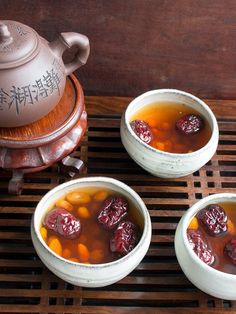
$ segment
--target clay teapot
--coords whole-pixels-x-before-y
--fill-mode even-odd
[[[28,26],[15,21],[4,20],[0,22],[0,127],[15,127],[28,124],[38,120],[49,113],[58,103],[62,96],[64,91],[67,76],[86,62],[89,55],[89,41],[87,37],[81,34],[72,32],[62,33],[54,41],[50,42],[39,36],[37,32]],[[78,48],[74,58],[70,63],[65,64],[62,59],[63,52],[73,46]]]

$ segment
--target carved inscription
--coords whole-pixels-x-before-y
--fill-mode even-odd
[[[41,100],[40,99],[49,97],[51,94],[56,93],[60,96],[60,84],[61,80],[60,76],[57,71],[53,68],[49,69],[51,70],[47,70],[45,74],[40,78],[36,80],[31,84],[23,86],[12,86],[10,90],[7,91],[0,87],[0,110],[15,108],[17,114],[19,115],[22,107],[29,105],[34,105]]]
[[[27,29],[24,29],[20,26],[18,24],[16,28],[17,30],[20,35],[20,36],[24,36],[28,34],[29,32],[25,30]]]

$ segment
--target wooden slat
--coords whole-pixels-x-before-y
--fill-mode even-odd
[[[96,314],[125,314],[129,313],[146,314],[155,314],[159,313],[167,314],[171,313],[182,314],[187,310],[186,307],[170,307],[163,307],[163,305],[159,307],[152,304],[148,307],[137,307],[129,306],[123,307],[119,305],[115,307],[113,306],[81,306],[77,305],[76,307],[72,305],[53,305],[49,306],[41,305],[17,305],[17,309],[18,313],[62,313],[71,313]],[[235,313],[235,309],[230,309],[208,308],[209,307],[201,308],[194,308],[195,307],[191,308],[191,314],[203,314],[205,313],[210,314],[214,313],[221,314]],[[16,305],[0,305],[0,313],[16,313]]]

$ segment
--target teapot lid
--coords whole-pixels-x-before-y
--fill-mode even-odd
[[[32,59],[38,53],[39,45],[38,46],[39,41],[39,37],[37,33],[31,28],[21,23],[15,21],[7,20],[1,20],[0,23],[0,69],[4,69],[13,67],[18,66]]]

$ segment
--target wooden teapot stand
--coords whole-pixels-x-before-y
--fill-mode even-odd
[[[82,89],[78,81],[74,75],[70,75],[67,79],[65,90],[63,95],[57,106],[48,115],[33,123],[25,126],[13,128],[0,128],[0,168],[12,171],[12,177],[8,185],[8,191],[12,194],[20,194],[23,186],[24,174],[31,172],[39,171],[48,167],[60,160],[64,171],[67,167],[69,173],[72,169],[77,172],[82,168],[83,164],[81,160],[69,156],[77,147],[86,130],[87,124],[87,115],[84,104],[84,97]]]

